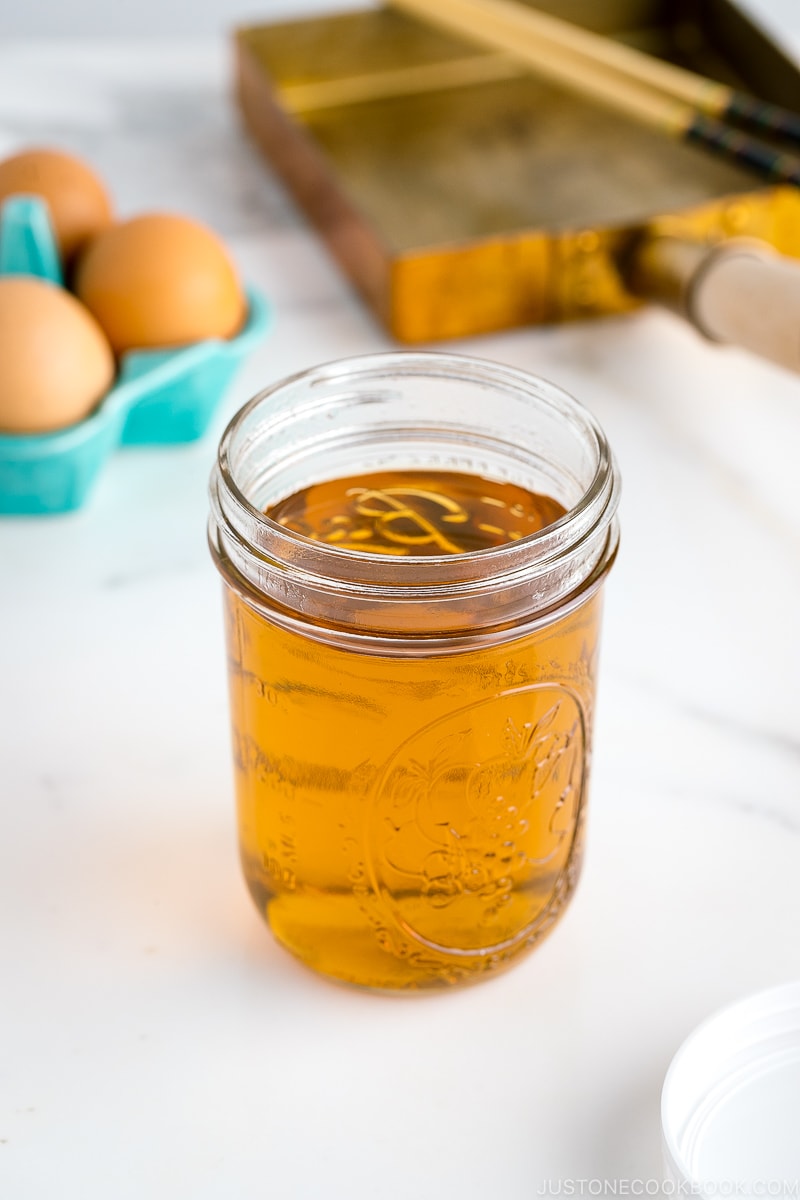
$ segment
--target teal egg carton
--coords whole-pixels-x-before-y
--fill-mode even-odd
[[[72,511],[83,505],[107,459],[120,446],[165,446],[192,442],[204,434],[238,366],[265,336],[270,324],[270,308],[257,291],[247,288],[248,318],[242,330],[231,339],[208,339],[170,350],[132,350],[122,355],[115,384],[92,413],[81,422],[55,432],[32,435],[0,434],[0,514],[52,514]],[[0,209],[0,275],[33,275],[63,287],[62,268],[46,206],[39,198],[18,196],[7,200]]]

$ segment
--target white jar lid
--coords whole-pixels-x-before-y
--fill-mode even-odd
[[[787,1198],[800,1199],[800,980],[763,992],[723,1009],[699,1026],[680,1047],[666,1076],[662,1094],[662,1124],[666,1175],[671,1184],[692,1185],[690,1189],[674,1187],[674,1194]]]

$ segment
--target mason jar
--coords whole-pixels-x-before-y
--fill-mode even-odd
[[[252,898],[278,941],[308,966],[349,983],[377,989],[441,988],[479,980],[508,966],[541,942],[564,913],[578,881],[583,850],[603,582],[617,550],[618,475],[606,438],[590,412],[556,386],[516,369],[464,356],[400,351],[335,362],[294,376],[263,390],[236,415],[223,435],[211,481],[210,545],[224,585],[236,793],[242,867]]]

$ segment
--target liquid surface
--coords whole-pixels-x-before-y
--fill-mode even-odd
[[[576,609],[534,632],[455,653],[408,657],[364,652],[327,643],[319,627],[299,635],[230,589],[225,592],[241,857],[251,894],[279,940],[309,966],[349,982],[376,988],[423,988],[457,984],[499,970],[539,942],[559,919],[579,875],[600,604],[597,591]],[[412,472],[344,480],[296,494],[269,513],[306,536],[377,553],[454,554],[457,548],[483,549],[534,531],[564,511],[551,500],[468,476]]]
[[[475,476],[451,472],[407,471],[366,474],[325,483],[303,490],[267,509],[267,515],[283,526],[312,539],[356,551],[399,556],[451,555],[493,548],[540,531],[566,514],[559,502],[509,483],[491,482]]]

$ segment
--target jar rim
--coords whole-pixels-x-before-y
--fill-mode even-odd
[[[248,591],[251,602],[273,613],[291,613],[309,625],[348,628],[366,639],[381,637],[471,636],[555,615],[604,576],[617,554],[619,479],[614,458],[602,428],[590,412],[562,388],[530,373],[484,359],[445,352],[400,350],[336,360],[291,375],[262,390],[238,411],[224,431],[210,482],[210,545],[218,567],[231,586]],[[347,467],[363,450],[376,468],[409,469],[418,461],[431,470],[448,469],[512,482],[545,479],[572,501],[564,515],[535,533],[488,548],[443,555],[384,555],[338,547],[291,530],[268,517],[264,509],[302,486],[348,475]],[[485,420],[475,402],[481,390],[496,401],[493,415]],[[443,402],[437,408],[420,385],[437,380]],[[452,385],[468,388],[470,401],[462,407]]]
[[[415,571],[415,585],[423,586],[419,572],[427,575],[458,563],[461,570],[468,569],[470,564],[480,564],[481,573],[505,575],[523,555],[529,562],[531,555],[544,564],[563,547],[563,535],[583,513],[601,507],[607,520],[614,516],[619,499],[614,460],[603,430],[591,412],[562,387],[524,370],[477,357],[446,352],[397,350],[356,356],[331,361],[286,376],[258,392],[231,418],[221,437],[216,469],[231,499],[247,521],[270,531],[271,540],[297,545],[329,561],[347,564],[346,573],[350,582],[357,567],[364,571],[358,582],[385,582],[386,560],[371,553],[320,542],[279,524],[251,502],[238,484],[231,466],[231,444],[246,419],[266,401],[297,383],[315,384],[356,374],[361,381],[375,371],[376,377],[387,375],[451,375],[461,369],[473,379],[483,377],[490,384],[503,384],[519,392],[535,391],[537,401],[556,407],[556,401],[565,402],[568,416],[579,419],[596,446],[597,463],[593,478],[578,501],[556,520],[538,531],[500,545],[453,554],[431,555],[406,554],[390,561],[404,576]],[[609,496],[609,478],[613,475],[615,484]]]

